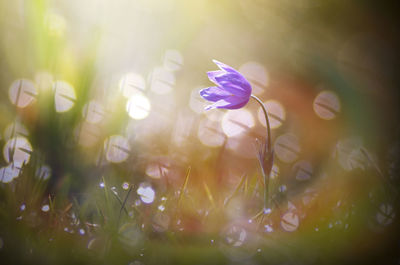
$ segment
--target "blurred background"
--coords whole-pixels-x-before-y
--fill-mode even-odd
[[[179,264],[399,264],[399,176],[400,128],[398,106],[399,32],[395,5],[390,2],[330,0],[326,1],[194,0],[100,0],[70,1],[54,0],[10,1],[0,0],[0,221],[0,257],[11,264]],[[261,216],[257,214],[263,207],[264,184],[257,158],[260,143],[267,135],[262,109],[253,100],[240,110],[203,110],[209,103],[200,97],[199,90],[212,85],[205,72],[218,69],[211,59],[226,63],[241,72],[252,85],[253,93],[263,101],[269,113],[275,157],[268,186],[272,203],[271,212]]]

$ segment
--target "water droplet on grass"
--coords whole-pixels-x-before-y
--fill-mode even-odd
[[[264,231],[268,233],[274,232],[273,231],[273,227],[271,225],[267,224],[268,225],[264,225]]]
[[[48,212],[50,208],[49,205],[45,204],[47,205],[43,205],[41,209],[43,212]]]
[[[117,190],[115,186],[113,186],[112,188],[111,186],[111,190],[115,195],[119,195],[118,194]]]
[[[125,190],[128,190],[129,188],[129,183],[125,182],[122,184],[122,188]]]

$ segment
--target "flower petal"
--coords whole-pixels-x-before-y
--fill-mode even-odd
[[[223,99],[232,95],[231,93],[220,87],[214,87],[216,86],[212,87],[205,88],[200,91],[200,95],[205,99],[209,101],[215,102],[219,100]]]
[[[223,75],[217,76],[215,76],[215,79],[218,85],[224,87],[225,89],[233,94],[243,96],[250,96],[252,88],[250,84],[241,74],[237,73],[228,73]]]
[[[207,72],[208,77],[210,81],[215,82],[213,83],[218,84],[216,80],[214,79],[218,76],[220,76],[226,73],[227,72],[220,70],[216,70],[218,71],[211,71]]]
[[[233,68],[225,64],[214,59],[213,61],[220,69],[225,71],[228,72],[234,73],[238,73],[238,71],[237,71]]]
[[[237,109],[241,108],[247,104],[249,100],[249,98],[244,99],[244,98],[239,97],[235,96],[231,96],[224,99],[222,99],[218,101],[213,104],[206,107],[205,110],[207,110],[216,108],[233,109]]]

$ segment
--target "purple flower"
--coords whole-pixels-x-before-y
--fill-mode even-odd
[[[244,76],[237,71],[231,67],[225,64],[215,60],[212,61],[221,69],[216,71],[211,71],[207,73],[210,80],[217,85],[211,87],[205,88],[200,91],[200,95],[205,99],[214,103],[210,105],[205,108],[207,110],[215,108],[236,109],[241,108],[246,105],[250,98],[252,89],[250,83],[246,80]]]

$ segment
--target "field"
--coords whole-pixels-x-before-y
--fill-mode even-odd
[[[124,264],[128,265],[175,264],[400,264],[399,222],[400,152],[400,129],[398,105],[399,34],[395,5],[390,2],[328,0],[324,1],[220,0],[216,1],[150,0],[30,0],[0,1],[0,264]]]

